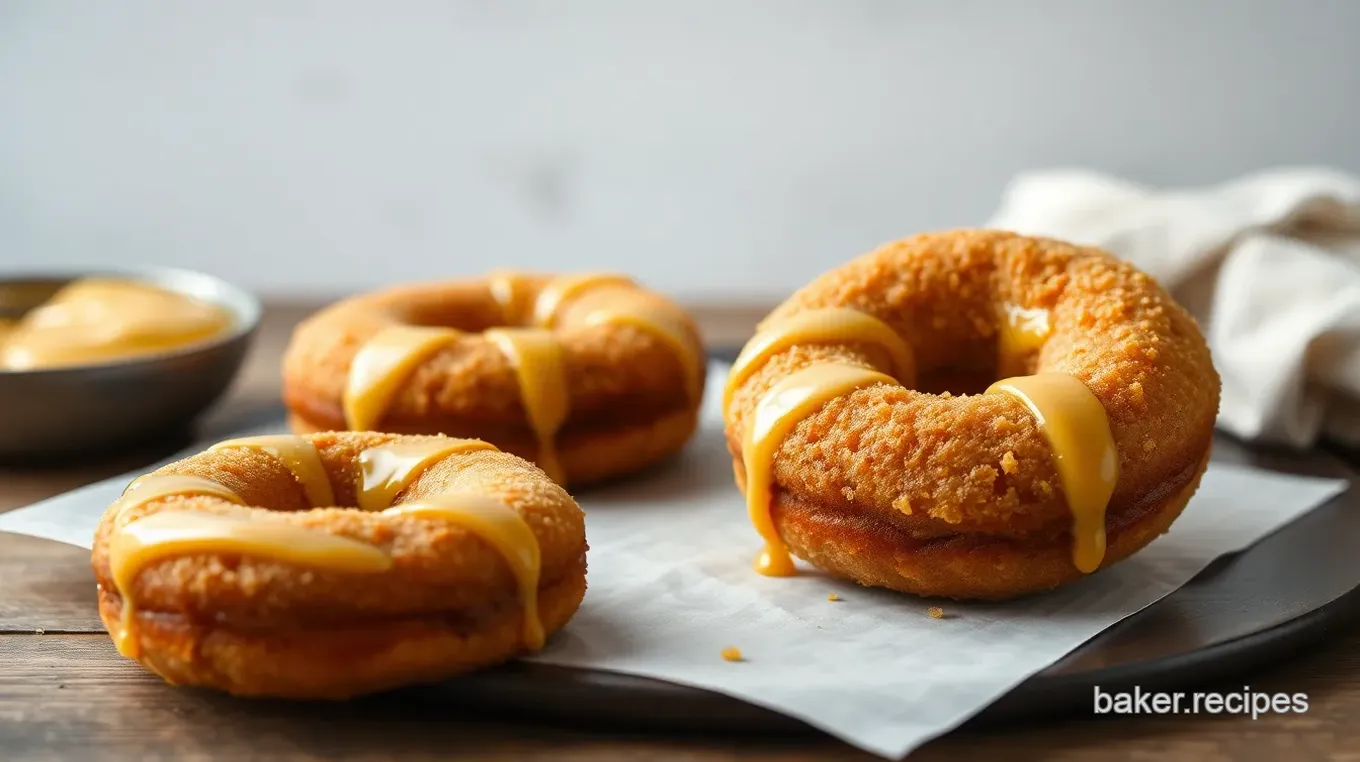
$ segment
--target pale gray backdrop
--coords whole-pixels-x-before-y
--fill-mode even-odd
[[[0,0],[0,267],[135,261],[205,268],[264,291],[332,293],[388,282],[481,271],[494,264],[628,270],[677,295],[717,298],[782,293],[878,241],[921,229],[982,223],[1008,177],[1027,167],[1086,164],[1155,183],[1207,183],[1271,164],[1320,163],[1360,171],[1360,3],[1349,0],[969,1],[935,2],[742,0],[429,2],[201,2]]]

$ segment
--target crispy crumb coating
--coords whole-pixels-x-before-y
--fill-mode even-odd
[[[1100,250],[1002,232],[965,230],[923,235],[888,244],[814,280],[767,317],[772,321],[811,309],[843,305],[873,314],[895,329],[915,351],[919,376],[900,387],[874,386],[835,399],[799,423],[781,445],[773,462],[775,522],[794,553],[831,571],[864,582],[932,596],[998,598],[1052,587],[1080,576],[1070,562],[1071,516],[1046,441],[1028,409],[1008,395],[977,395],[996,377],[999,312],[1005,305],[1049,311],[1051,332],[1036,354],[1026,358],[1024,372],[1064,372],[1082,380],[1105,407],[1118,453],[1120,476],[1107,511],[1108,565],[1134,551],[1170,526],[1207,462],[1221,386],[1206,344],[1192,318],[1148,275]],[[755,403],[775,382],[813,363],[835,361],[890,372],[889,359],[873,347],[847,344],[798,345],[773,356],[739,387],[726,413],[728,444],[742,482],[740,443]],[[1131,545],[1120,533],[1140,539]]]
[[[143,663],[172,682],[212,687],[243,695],[338,698],[418,681],[428,681],[509,659],[521,651],[522,608],[514,575],[497,549],[461,526],[435,518],[381,515],[347,507],[309,507],[302,486],[277,458],[256,450],[230,449],[199,453],[154,472],[197,475],[217,482],[237,493],[254,514],[373,544],[394,559],[391,570],[375,574],[344,573],[233,553],[197,553],[165,558],[144,568],[132,583]],[[585,591],[586,547],[583,513],[572,498],[535,466],[507,453],[490,450],[454,453],[428,468],[395,498],[398,505],[452,491],[501,496],[530,526],[541,548],[540,612],[546,632],[558,630],[574,613]],[[342,432],[308,436],[317,449],[340,506],[355,505],[360,451],[413,436]],[[123,603],[111,575],[109,549],[116,514],[112,509],[101,519],[91,559],[99,585],[101,615],[111,632],[118,627]],[[168,496],[134,507],[120,519],[125,522],[165,510],[240,515],[241,507],[209,496]]]
[[[532,459],[537,443],[526,416],[514,368],[497,346],[480,335],[486,328],[530,324],[527,306],[551,278],[547,276],[525,276],[522,314],[505,316],[484,279],[403,286],[346,299],[318,312],[297,327],[283,360],[284,396],[294,429],[300,433],[344,429],[343,394],[352,360],[366,341],[391,324],[453,327],[467,333],[419,365],[395,396],[381,425],[383,431],[483,438],[510,452]],[[683,367],[671,348],[647,331],[628,325],[583,325],[586,316],[617,298],[620,286],[600,286],[573,298],[559,311],[556,332],[563,349],[571,411],[557,438],[560,457],[570,484],[577,486],[630,474],[678,451],[696,429],[698,401],[687,396]],[[686,326],[697,345],[702,345],[697,327],[690,320]],[[670,304],[661,294],[646,292],[650,298]]]

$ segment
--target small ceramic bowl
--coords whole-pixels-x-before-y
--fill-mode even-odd
[[[220,337],[165,353],[90,365],[26,371],[0,371],[0,462],[43,460],[106,451],[122,445],[147,441],[160,434],[186,430],[188,425],[227,390],[240,368],[262,312],[258,300],[246,292],[215,277],[191,271],[156,268],[117,268],[86,272],[0,274],[0,318],[16,318],[50,298],[59,288],[77,278],[97,276],[144,282],[219,305],[232,315],[235,327]]]

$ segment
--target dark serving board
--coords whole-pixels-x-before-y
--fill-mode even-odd
[[[1306,454],[1250,448],[1222,434],[1215,439],[1214,461],[1248,464],[1291,473],[1348,479],[1347,491],[1241,553],[1217,560],[1181,589],[1103,633],[1022,684],[982,713],[978,721],[1008,721],[1090,707],[1093,685],[1108,691],[1140,686],[1146,690],[1203,688],[1285,656],[1348,624],[1360,606],[1360,477],[1338,458],[1321,450]],[[423,699],[443,701],[478,710],[506,712],[581,725],[703,732],[783,732],[808,727],[794,720],[716,693],[634,676],[531,664],[514,664],[442,684],[414,689]]]

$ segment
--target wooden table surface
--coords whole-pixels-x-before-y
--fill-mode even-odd
[[[778,738],[674,737],[628,733],[625,729],[587,730],[529,724],[511,717],[465,717],[442,707],[412,705],[381,698],[335,704],[298,704],[241,700],[200,691],[172,688],[117,654],[97,618],[88,552],[44,541],[0,534],[0,760],[55,759],[191,760],[212,758],[365,759],[666,760],[873,759],[843,744],[817,735]],[[1225,685],[1191,687],[1309,694],[1311,708],[1306,714],[1266,715],[1257,720],[1219,715],[1107,718],[1086,716],[1026,726],[959,730],[922,748],[912,760],[973,759],[1211,760],[1360,759],[1360,631],[1349,630],[1311,652]],[[246,368],[229,399],[206,420],[198,435],[223,431],[245,414],[277,405],[279,357],[302,307],[270,308]],[[0,470],[0,512],[144,465],[183,447],[182,441],[62,468]],[[708,340],[714,345],[740,343],[761,310],[702,310]]]

